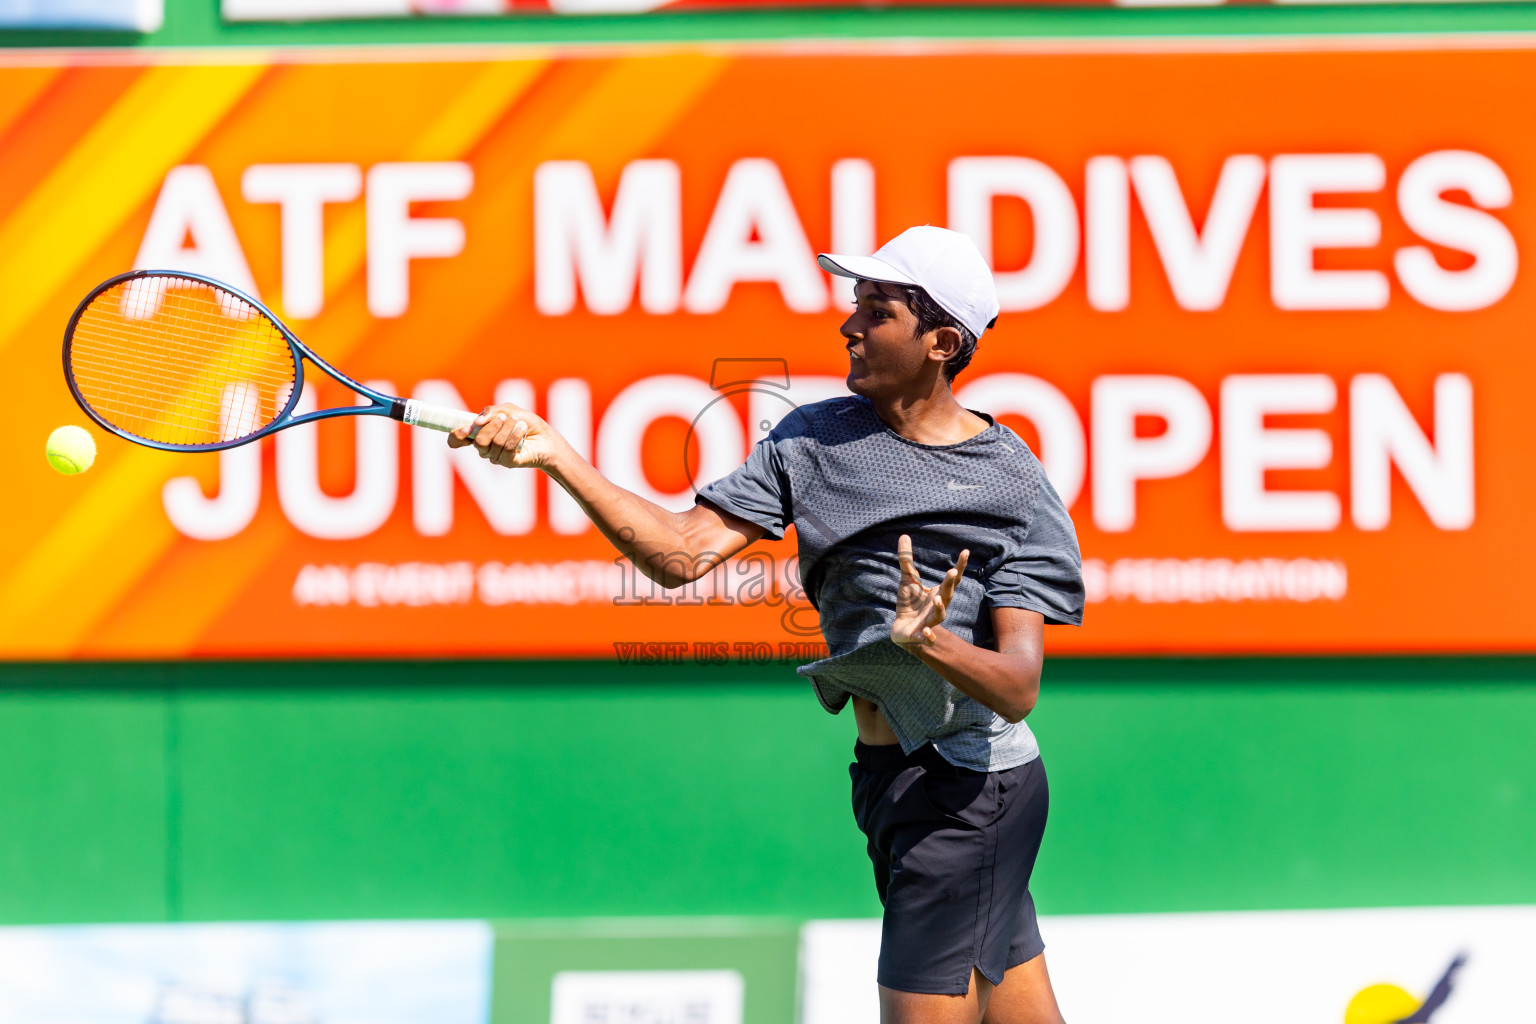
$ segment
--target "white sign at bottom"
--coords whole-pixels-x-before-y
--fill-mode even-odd
[[[1536,957],[1536,906],[1068,916],[1041,919],[1052,984],[1065,1017],[1077,1024],[1291,1024],[1387,1024],[1410,1017],[1436,1024],[1475,1024],[1532,1019],[1530,988]],[[879,1024],[875,976],[880,940],[880,921],[813,921],[803,928],[801,950],[803,1024]]]
[[[741,1024],[743,1012],[744,982],[740,973],[729,970],[651,971],[559,972],[553,979],[551,1024]]]
[[[0,927],[0,1020],[7,1024],[430,1024],[487,1024],[493,951],[491,926],[481,921],[442,922],[327,922],[280,924],[168,924]]]

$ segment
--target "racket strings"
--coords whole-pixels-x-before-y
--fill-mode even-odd
[[[240,297],[204,282],[166,275],[132,278],[98,294],[77,320],[70,345],[69,370],[82,397],[103,419],[127,433],[157,443],[186,447],[218,443],[245,437],[272,422],[291,398],[297,371],[293,350],[276,324]]]

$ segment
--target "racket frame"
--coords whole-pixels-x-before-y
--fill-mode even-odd
[[[116,275],[94,287],[77,306],[66,327],[62,352],[64,374],[72,396],[85,413],[104,430],[136,444],[166,451],[220,451],[248,444],[281,429],[341,416],[380,415],[406,422],[407,400],[382,393],[366,386],[338,370],[314,353],[262,302],[225,282],[197,273],[165,269],[139,269]],[[76,325],[91,303],[104,292],[127,281],[150,277],[172,277],[197,282],[231,294],[250,305],[275,325],[289,345],[294,358],[295,380],[287,405],[261,429],[232,440],[198,444],[177,444],[152,440],[132,433],[109,422],[92,407],[82,394],[72,373],[70,356]],[[369,400],[370,404],[323,409],[295,416],[291,415],[302,396],[305,358],[333,379]]]

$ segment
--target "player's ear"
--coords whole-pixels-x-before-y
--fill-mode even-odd
[[[931,334],[932,338],[931,346],[928,354],[929,358],[941,362],[946,361],[958,353],[961,346],[962,340],[959,330],[952,326],[944,326],[935,329]]]

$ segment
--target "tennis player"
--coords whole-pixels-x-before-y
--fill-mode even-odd
[[[871,256],[819,256],[826,271],[856,280],[854,310],[840,329],[849,355],[848,396],[801,407],[788,414],[735,472],[700,489],[694,508],[671,512],[607,481],[543,420],[518,406],[494,405],[448,439],[453,447],[475,444],[482,456],[507,467],[538,467],[569,492],[618,550],[664,587],[684,586],[765,535],[777,539],[794,523],[805,590],[819,615],[830,657],[802,668],[824,708],[835,714],[851,702],[858,734],[851,771],[855,819],[866,836],[884,916],[878,975],[883,1024],[1053,1024],[1060,1021],[1028,884],[1047,818],[1048,788],[1036,740],[1024,721],[1040,694],[1044,623],[1081,623],[1084,597],[1074,525],[1036,458],[1012,430],[958,404],[950,387],[1000,310],[991,271],[967,236],[933,226],[904,231]]]

